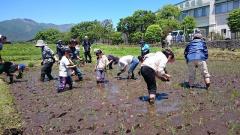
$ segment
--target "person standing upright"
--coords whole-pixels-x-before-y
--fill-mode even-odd
[[[54,53],[47,45],[43,40],[38,40],[36,45],[34,46],[41,48],[42,58],[41,66],[42,65],[43,65],[41,70],[41,74],[40,81],[44,82],[45,76],[46,74],[47,76],[49,79],[49,80],[53,80],[54,79],[51,74],[52,70],[52,67],[54,63],[56,58],[55,59]]]
[[[167,44],[167,48],[169,49],[171,44],[172,44],[173,37],[172,36],[170,32],[166,38]]]
[[[206,60],[208,59],[208,50],[206,44],[206,43],[202,38],[202,34],[200,33],[196,33],[195,35],[194,33],[193,39],[186,47],[184,53],[185,58],[188,66],[189,76],[189,88],[194,87],[194,84],[196,72],[196,68],[200,68],[202,76],[204,77],[204,80],[206,85],[206,89],[208,89],[210,86],[210,75],[208,71]]]
[[[82,43],[84,51],[85,61],[87,63],[91,63],[92,61],[91,52],[90,54],[91,48],[91,43],[89,41],[88,36],[85,36],[84,38],[83,45]]]
[[[0,35],[0,52],[3,48],[3,45],[6,41],[7,38],[4,36]],[[3,61],[1,57],[1,52],[0,54],[0,63],[4,62]]]

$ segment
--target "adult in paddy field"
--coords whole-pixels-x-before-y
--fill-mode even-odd
[[[126,71],[126,70],[129,65],[128,73],[128,77],[126,78],[131,79],[135,79],[134,75],[134,71],[137,66],[139,62],[139,59],[131,55],[126,55],[128,56],[124,56],[119,59],[119,62],[120,72],[116,75],[119,76]]]
[[[156,83],[156,77],[162,80],[169,80],[171,76],[165,72],[165,68],[167,63],[171,63],[174,62],[174,55],[172,51],[168,49],[166,50],[161,51],[163,52],[157,52],[148,56],[145,57],[141,65],[141,73],[144,79],[147,84],[147,87],[149,95],[149,103],[152,104],[155,102],[157,86]]]
[[[36,45],[34,46],[41,48],[42,57],[42,61],[41,63],[42,67],[41,72],[40,81],[44,82],[45,76],[46,74],[47,76],[49,79],[49,80],[53,80],[54,79],[52,75],[51,76],[52,68],[53,64],[54,64],[56,59],[54,55],[54,53],[47,45],[43,40],[38,40]]]
[[[206,44],[207,43],[203,40],[202,35],[201,33],[196,33],[195,35],[194,33],[193,39],[186,47],[184,53],[185,58],[188,66],[189,78],[188,82],[189,84],[189,88],[194,87],[194,84],[196,72],[196,68],[200,68],[202,76],[204,77],[204,80],[206,85],[206,89],[208,89],[210,86],[210,75],[208,71],[206,60],[208,59],[208,50]]]
[[[0,35],[0,52],[3,48],[3,44],[6,42],[7,38],[4,36]],[[0,54],[0,63],[4,62],[3,61],[1,56],[1,52]]]
[[[91,63],[92,61],[92,57],[90,51],[91,53],[91,44],[88,38],[88,36],[85,36],[82,44],[83,46],[84,54],[85,58],[85,62],[87,63]]]
[[[64,47],[62,40],[58,40],[56,44],[56,53],[58,56],[58,58],[60,61],[63,56],[64,54],[64,49],[65,45]]]

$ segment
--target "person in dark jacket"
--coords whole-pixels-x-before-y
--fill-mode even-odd
[[[9,76],[10,84],[14,82],[13,77],[16,76],[16,79],[21,79],[23,74],[24,69],[25,71],[26,66],[23,64],[15,64],[12,62],[4,62],[0,63],[0,74],[4,73],[8,74],[6,75]],[[18,70],[18,74],[16,73]]]
[[[92,61],[91,52],[90,54],[91,50],[91,43],[90,43],[88,38],[86,35],[84,38],[83,45],[82,43],[84,51],[85,61],[87,63],[91,63]]]
[[[36,45],[34,46],[39,47],[41,48],[42,56],[42,60],[41,65],[43,65],[42,69],[41,70],[41,74],[40,81],[44,82],[45,76],[46,74],[47,76],[49,79],[49,80],[53,80],[54,79],[51,74],[52,70],[52,67],[56,59],[54,55],[54,53],[47,45],[43,40],[38,40]]]
[[[58,55],[58,59],[61,60],[62,56],[63,58],[64,52],[64,46],[62,40],[58,40],[57,44],[56,45],[56,54]]]
[[[206,62],[208,58],[208,50],[206,44],[206,42],[202,39],[202,35],[199,33],[195,33],[193,39],[186,47],[184,53],[185,58],[188,66],[189,74],[189,88],[194,87],[194,84],[196,72],[196,68],[200,68],[202,76],[204,77],[205,85],[206,83],[206,88],[207,90],[210,86],[210,75],[208,71],[207,64]]]

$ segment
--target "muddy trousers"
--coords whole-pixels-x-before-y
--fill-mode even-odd
[[[205,83],[210,83],[210,74],[209,74],[206,61],[196,60],[194,61],[188,62],[189,80],[189,85],[192,86],[193,86],[195,80],[196,72],[196,68],[199,68],[201,72],[201,74],[204,78]]]
[[[77,75],[79,80],[82,80],[82,73],[80,69],[81,68],[76,67],[74,68],[73,69],[75,73],[75,75]]]
[[[148,93],[151,94],[156,94],[157,87],[156,84],[155,71],[151,68],[147,66],[142,66],[141,69],[141,73],[144,79],[147,84]]]
[[[92,62],[92,58],[90,52],[91,51],[86,51],[85,53],[84,51],[85,62],[87,63],[91,63]],[[88,59],[89,59],[89,60],[88,61]]]
[[[105,80],[105,71],[101,69],[97,69],[96,71],[96,75],[97,83],[103,83]]]
[[[43,81],[44,81],[45,77],[46,74],[47,76],[49,79],[50,80],[54,79],[53,78],[51,74],[52,70],[53,62],[48,62],[50,63],[45,63],[42,68],[41,71],[41,76],[40,80]]]
[[[67,84],[69,85],[69,89],[72,89],[72,80],[71,76],[63,77],[59,76],[59,81],[60,79],[58,90],[64,90]]]

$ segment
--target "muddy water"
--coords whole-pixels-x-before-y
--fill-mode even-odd
[[[209,69],[212,76],[212,85],[209,91],[199,88],[190,90],[182,87],[181,83],[185,82],[187,68],[184,61],[179,61],[172,65],[169,65],[168,70],[173,76],[171,83],[166,83],[159,81],[157,82],[158,88],[158,93],[157,100],[154,105],[149,105],[146,101],[148,93],[147,94],[146,85],[142,77],[138,76],[136,80],[129,80],[123,79],[119,80],[115,78],[117,70],[108,71],[107,74],[108,83],[97,85],[95,81],[95,73],[92,73],[93,65],[88,64],[82,69],[86,75],[84,77],[84,81],[74,83],[74,89],[60,93],[55,92],[59,81],[55,80],[42,83],[38,81],[39,75],[39,67],[32,69],[24,76],[24,80],[11,85],[11,89],[16,101],[17,108],[21,114],[24,122],[23,128],[24,134],[50,134],[48,135],[74,134],[148,134],[223,134],[231,132],[236,135],[240,129],[238,126],[240,123],[240,102],[240,93],[238,96],[240,80],[240,72],[238,68],[240,64],[232,63],[224,64],[222,61],[209,63]],[[196,81],[201,86],[205,87],[200,76]],[[53,74],[57,77],[57,67],[55,67]]]

